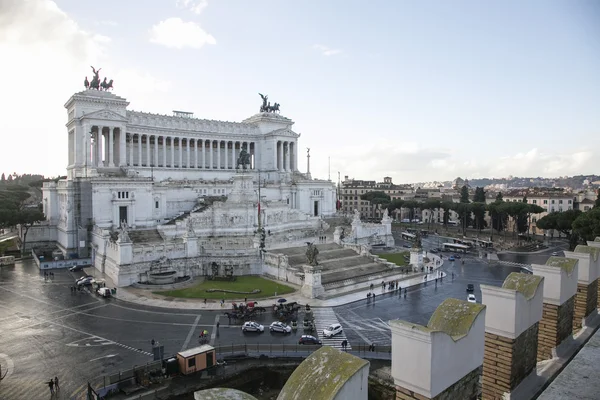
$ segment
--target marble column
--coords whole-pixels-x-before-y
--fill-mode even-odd
[[[188,137],[186,140],[186,168],[190,168],[190,140]]]
[[[175,149],[174,145],[174,141],[175,137],[170,137],[170,157],[171,155],[170,163],[170,167],[173,168],[175,167],[175,154],[174,149]]]
[[[224,167],[227,171],[228,167],[228,141],[225,141],[224,144],[224,159],[225,157],[224,163]]]
[[[114,167],[114,129],[113,127],[109,127],[108,133],[109,137],[109,165],[110,167]]]
[[[217,143],[217,169],[221,170],[221,146],[222,142],[220,139]]]
[[[101,167],[103,166],[102,151],[102,128],[101,126],[97,126],[96,139],[97,140],[96,147],[96,166]]]
[[[142,164],[142,136],[143,135],[139,134],[137,136],[138,141],[137,144],[138,157],[137,161],[137,165],[139,168]]]
[[[198,167],[198,139],[194,139],[194,168],[197,169]]]
[[[165,168],[167,167],[167,149],[166,145],[167,141],[167,137],[165,136],[163,136],[163,140],[162,141],[163,145],[162,149],[163,163],[162,162],[163,168]]]
[[[129,157],[128,164],[129,166],[133,166],[133,153],[134,143],[133,138],[134,140],[134,136],[135,135],[131,134],[129,136]]]
[[[125,166],[127,165],[126,160],[126,130],[124,126],[120,126],[122,127],[119,127],[119,166]]]
[[[290,142],[285,142],[285,169],[286,171],[290,171]]]
[[[182,139],[180,136],[178,139],[178,160],[179,158],[178,167],[181,168],[182,168],[183,164],[183,154]]]
[[[235,141],[230,142],[232,143],[231,155],[232,159],[232,169],[235,169],[237,161],[235,155]]]
[[[155,167],[158,167],[159,162],[158,161],[158,136],[155,135],[154,138],[154,161],[153,163]]]
[[[202,169],[206,169],[206,152],[205,154],[206,141],[207,140],[203,139],[201,141],[202,146],[201,155],[201,161]]]
[[[148,167],[151,165],[151,150],[150,139],[151,139],[150,135],[146,135],[146,161],[145,166]]]
[[[280,171],[284,170],[283,169],[283,141],[279,142],[279,151],[278,164],[277,169]]]
[[[211,140],[209,141],[210,145],[210,158],[209,156],[210,164],[209,169],[213,169],[214,168],[213,159],[214,150],[213,145],[214,147],[214,142]]]
[[[277,170],[278,154],[277,143],[279,143],[275,140],[273,147],[273,153],[274,151],[273,158],[273,169]]]

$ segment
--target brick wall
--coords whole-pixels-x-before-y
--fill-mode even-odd
[[[582,320],[593,312],[598,307],[598,282],[597,280],[588,285],[578,283],[577,292],[575,299],[575,305],[573,327],[573,332],[575,332],[582,328]]]
[[[538,346],[538,323],[537,322],[515,339],[511,339],[486,332],[485,337],[485,347],[483,367],[482,400],[502,400],[504,393],[509,393],[536,367]]]
[[[465,400],[476,400],[480,389],[479,381],[481,374],[481,367],[478,367],[466,375],[461,379],[441,393],[431,399],[399,386],[396,386],[396,399],[399,400],[454,400],[458,399]]]
[[[575,295],[559,306],[546,303],[543,304],[543,316],[539,323],[538,348],[537,361],[546,360],[552,358],[552,350],[565,340],[572,334],[573,326],[573,319],[575,300]]]

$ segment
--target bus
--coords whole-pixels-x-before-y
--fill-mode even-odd
[[[416,237],[416,235],[408,232],[401,232],[401,238],[405,240],[411,241],[415,239]]]
[[[474,239],[474,242],[481,247],[486,248],[492,248],[493,246],[493,242],[487,240],[479,239]]]
[[[473,242],[471,241],[460,239],[453,239],[453,241],[455,244],[459,244],[467,246],[469,249],[473,247]]]
[[[1,266],[10,265],[14,265],[15,263],[15,257],[13,256],[3,256],[5,257],[0,257],[0,268]]]
[[[462,252],[466,254],[470,247],[466,245],[455,243],[444,243],[443,246],[443,250],[446,251],[453,251]]]

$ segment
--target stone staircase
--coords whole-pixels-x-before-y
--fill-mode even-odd
[[[153,243],[160,243],[164,242],[164,240],[157,229],[147,229],[143,230],[130,230],[128,233],[131,240],[134,244]]]
[[[357,284],[362,284],[359,286],[367,286],[370,280],[377,285],[388,277],[396,276],[400,273],[396,268],[391,268],[385,263],[374,262],[372,258],[365,256],[358,255],[354,250],[343,247],[333,243],[328,244],[316,244],[319,251],[318,259],[321,270],[321,282],[326,291],[324,298],[332,296],[334,292],[344,291],[345,286],[349,290],[354,290]],[[288,256],[288,262],[291,267],[299,267],[306,263],[306,247],[294,247],[291,248],[271,250],[270,252]]]

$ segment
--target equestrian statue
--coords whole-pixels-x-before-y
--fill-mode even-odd
[[[268,100],[268,95],[264,95],[260,93],[259,94],[262,99],[262,104],[260,108],[261,113],[265,112],[269,113],[270,112],[279,112],[280,110],[280,104],[275,102],[272,106],[271,104]]]
[[[246,170],[250,165],[251,163],[251,159],[250,155],[246,150],[245,148],[242,148],[239,154],[236,165],[236,170],[241,165],[242,165],[242,169]]]
[[[107,81],[106,76],[102,82],[100,80],[99,73],[101,69],[100,67],[97,71],[93,66],[91,66],[93,73],[93,77],[91,83],[86,76],[84,82],[86,90],[90,89],[101,90],[107,91],[113,88],[113,80]]]

